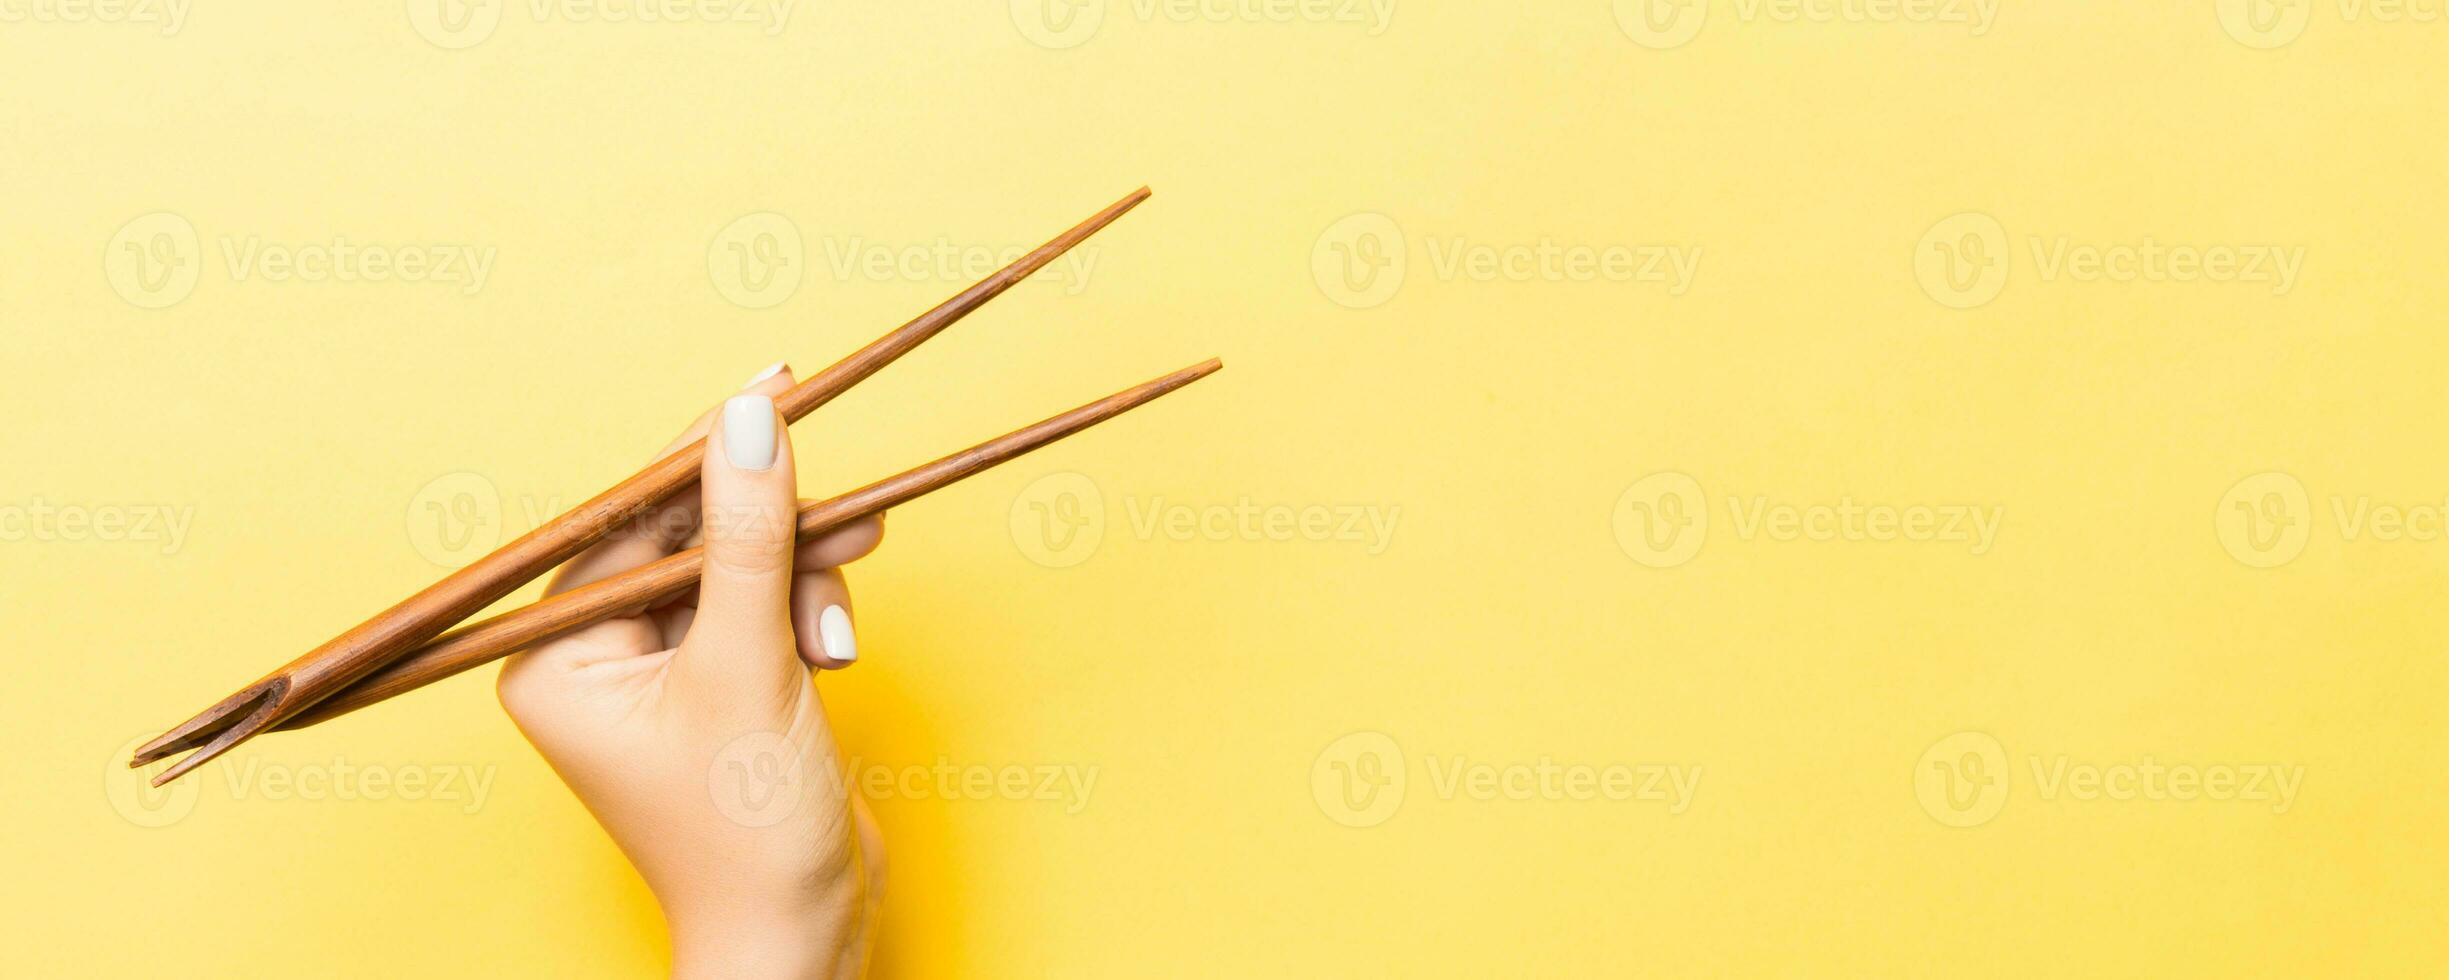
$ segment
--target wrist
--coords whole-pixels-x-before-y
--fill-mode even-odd
[[[781,910],[668,911],[675,980],[714,978],[745,980],[816,978],[857,975],[856,963],[845,963],[856,934],[855,916],[850,910],[819,909],[792,912]]]

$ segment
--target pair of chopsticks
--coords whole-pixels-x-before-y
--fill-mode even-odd
[[[131,769],[194,749],[151,781],[161,786],[265,731],[298,729],[380,702],[596,622],[656,605],[694,586],[704,562],[703,549],[692,549],[456,630],[446,630],[667,501],[697,480],[706,444],[702,438],[258,680],[135,750]],[[1222,362],[1210,359],[858,489],[800,508],[796,531],[803,541],[903,503],[1112,418],[1219,370]],[[1030,275],[1145,200],[1151,192],[1143,187],[965,290],[774,398],[785,421],[796,422]]]

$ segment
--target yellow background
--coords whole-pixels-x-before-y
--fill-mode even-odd
[[[192,513],[183,543],[17,533],[0,543],[0,625],[8,639],[5,972],[16,976],[655,975],[667,951],[652,899],[472,677],[315,731],[264,738],[192,777],[186,799],[141,797],[113,756],[443,572],[418,521],[436,486],[492,494],[508,532],[620,478],[686,420],[776,357],[812,370],[962,286],[957,274],[838,274],[828,257],[873,245],[1029,246],[1142,182],[1158,196],[1098,238],[1088,280],[1026,285],[797,428],[804,489],[836,490],[1214,353],[1227,371],[1128,418],[899,510],[883,550],[853,570],[863,661],[822,681],[848,752],[881,766],[1043,767],[1096,778],[1082,804],[998,796],[876,800],[893,861],[879,976],[2419,975],[2447,956],[2440,508],[2449,490],[2441,427],[2444,24],[2351,19],[2327,1],[2250,47],[2209,2],[2009,4],[1979,37],[1966,24],[1787,20],[1722,1],[1680,47],[1638,44],[1609,3],[1397,3],[1386,25],[1269,21],[1265,5],[1188,19],[1114,0],[1084,41],[1022,4],[797,3],[784,27],[539,17],[521,0],[473,47],[430,43],[401,4],[198,3],[181,26],[1,21],[0,501],[23,529],[41,504]],[[486,286],[235,278],[221,249],[264,243],[464,244],[498,251]],[[1741,508],[1850,500],[1902,508],[1995,507],[2004,524],[1987,554],[1950,541],[1786,540],[1736,529]],[[2295,283],[2104,281],[2041,268],[2031,242],[2302,248]],[[1542,243],[1701,249],[1693,282],[1483,281],[1440,269],[1429,248]],[[2293,802],[2080,798],[2035,770],[2143,764],[2302,767]],[[1445,766],[1697,766],[1691,804],[1440,791]],[[199,281],[172,306],[140,309],[105,274],[122,226],[166,210],[197,230]],[[729,222],[769,211],[800,232],[803,282],[768,309],[731,303],[708,271]],[[1916,277],[1933,226],[1964,211],[1992,218],[2012,245],[2003,292],[1958,311]],[[339,772],[339,765],[490,772],[485,798],[276,799],[248,772]],[[1627,490],[1656,473],[1683,473],[1707,494],[1706,543],[1684,564],[1651,568],[1622,519]],[[2299,483],[2303,552],[2264,569],[2220,530],[2239,480],[2269,471]],[[1962,731],[2003,749],[2008,795],[1969,828],[1924,801],[1933,747]],[[1357,213],[1400,227],[1404,279],[1379,306],[1337,303],[1331,225]],[[1376,791],[1404,793],[1382,824],[1339,823],[1336,741],[1383,732]],[[1231,523],[1242,501],[1392,519],[1383,544]],[[1045,558],[1039,478],[1067,472],[1099,540],[1067,568]],[[2348,533],[2333,506],[2431,512],[2428,541]],[[1148,518],[1228,514],[1184,541]]]

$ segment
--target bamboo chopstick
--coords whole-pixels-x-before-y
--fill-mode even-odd
[[[696,480],[705,444],[703,439],[658,461],[569,512],[546,523],[247,686],[137,749],[129,765],[137,768],[191,748],[196,750],[153,779],[155,786],[168,782],[310,707],[400,657],[678,493]],[[1151,192],[1143,187],[913,320],[804,381],[774,400],[787,421],[798,420],[1003,292],[1145,200]]]
[[[498,616],[454,630],[272,727],[281,731],[307,727],[389,699],[602,620],[657,605],[696,585],[705,558],[701,548],[686,550]],[[916,498],[1105,421],[1180,388],[1221,369],[1221,360],[1210,359],[850,492],[800,508],[796,531],[801,540],[812,538]]]

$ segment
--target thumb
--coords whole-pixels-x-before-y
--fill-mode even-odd
[[[796,488],[789,433],[768,396],[751,394],[728,399],[710,436],[701,474],[705,558],[696,612],[674,669],[704,676],[726,686],[757,678],[805,684],[791,628],[789,606],[796,539]]]

